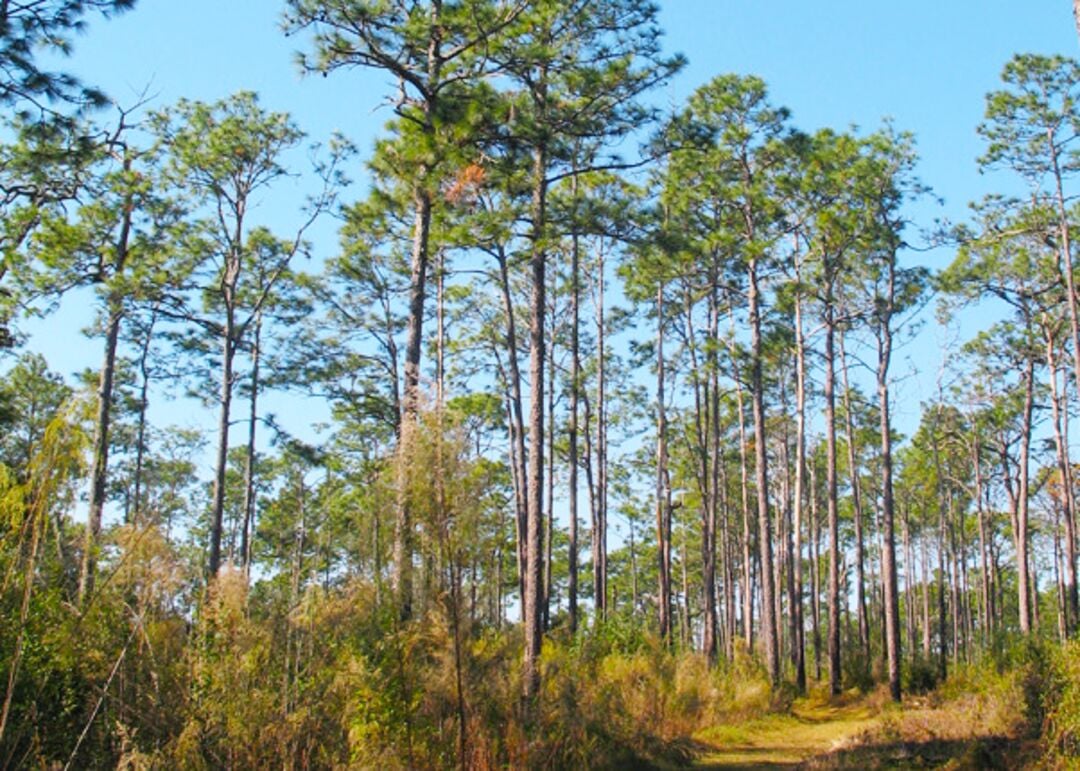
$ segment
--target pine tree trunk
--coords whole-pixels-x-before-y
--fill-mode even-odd
[[[596,321],[597,339],[596,453],[597,468],[596,521],[593,558],[595,595],[597,618],[604,621],[607,617],[608,606],[607,575],[607,459],[606,444],[607,426],[605,398],[606,340],[604,297],[605,293],[605,264],[602,244],[598,252]]]
[[[892,314],[894,306],[896,270],[895,255],[891,255],[888,267],[887,302],[881,314],[877,332],[878,346],[877,377],[881,462],[881,562],[886,658],[891,699],[897,702],[901,700],[901,649],[900,620],[896,550],[891,423],[888,377],[892,351]],[[913,613],[909,604],[908,613]]]
[[[811,602],[815,671],[815,681],[822,681],[822,664],[821,614],[820,603],[821,590],[820,541],[821,537],[818,507],[816,461],[812,461],[809,467],[810,481],[810,528],[812,604]]]
[[[826,308],[825,332],[825,374],[824,395],[826,407],[825,422],[827,449],[826,485],[827,491],[827,511],[830,549],[829,560],[829,611],[828,644],[830,692],[834,695],[840,694],[842,689],[840,579],[839,571],[840,553],[838,513],[838,496],[835,417],[835,356],[834,347],[835,325],[832,308]]]
[[[859,474],[854,419],[852,412],[851,392],[845,346],[845,334],[842,326],[837,334],[843,389],[843,401],[845,413],[845,430],[847,441],[849,479],[851,484],[855,541],[856,597],[857,620],[860,646],[866,661],[870,659],[870,633],[865,594],[865,555],[861,485]]]
[[[1032,595],[1029,585],[1030,580],[1028,524],[1029,494],[1029,463],[1034,397],[1034,360],[1029,356],[1026,363],[1023,378],[1025,392],[1020,443],[1019,474],[1019,484],[1015,541],[1016,545],[1020,628],[1021,634],[1030,634],[1033,630]]]
[[[755,481],[758,515],[758,540],[760,552],[761,576],[762,637],[764,641],[766,664],[770,679],[774,686],[779,684],[781,675],[778,636],[778,620],[775,608],[776,598],[773,571],[772,531],[768,497],[769,492],[764,404],[764,386],[762,372],[762,344],[757,267],[756,260],[751,259],[748,266],[748,313],[751,332],[751,390],[755,445]]]
[[[736,407],[738,415],[740,468],[742,531],[743,605],[743,638],[748,652],[753,652],[753,568],[751,518],[749,502],[748,457],[742,382],[740,370],[736,358],[733,339],[729,349],[736,391]]]
[[[246,572],[250,569],[252,550],[252,530],[255,520],[255,467],[257,412],[257,403],[260,386],[260,372],[262,315],[261,311],[256,314],[253,327],[250,407],[249,414],[249,428],[245,460],[244,482],[243,519],[241,546],[241,562]]]
[[[542,143],[535,148],[533,159],[532,228],[530,271],[532,281],[530,293],[530,365],[529,454],[527,466],[527,517],[526,528],[525,593],[521,604],[525,639],[523,670],[524,694],[530,701],[537,695],[540,683],[539,660],[542,643],[541,607],[542,601],[542,572],[544,444],[544,370],[546,346],[545,314],[546,310],[546,251],[543,241],[546,226],[547,162],[547,148]]]
[[[803,506],[805,494],[806,446],[805,408],[806,400],[805,343],[803,335],[801,294],[797,292],[795,298],[795,308],[796,406],[796,435],[795,486],[793,495],[794,575],[794,591],[791,608],[795,633],[792,642],[796,675],[796,688],[801,695],[806,692],[805,639],[805,627],[803,619],[803,571],[802,548]],[[802,280],[797,274],[796,281]]]
[[[235,277],[239,270],[238,255],[231,270],[232,278],[225,283],[226,320],[222,336],[222,352],[218,438],[211,519],[211,536],[208,575],[210,579],[216,578],[220,565],[226,476],[229,440],[230,415],[234,377],[233,365],[236,346],[236,331],[234,319],[235,307]]]
[[[422,349],[422,330],[429,256],[429,239],[432,207],[431,194],[418,185],[414,198],[414,222],[410,268],[410,282],[401,410],[399,429],[399,448],[404,449],[409,445],[419,409],[420,364]],[[398,463],[397,495],[394,539],[394,589],[399,618],[404,621],[412,617],[413,589],[413,522],[405,494],[408,463]],[[422,181],[427,171],[422,169],[418,175]]]
[[[571,350],[569,428],[568,434],[569,452],[569,543],[568,566],[568,608],[570,634],[575,634],[578,627],[578,476],[579,461],[578,440],[578,408],[580,381],[580,328],[579,309],[580,287],[580,255],[578,234],[573,232],[571,246]],[[577,190],[577,175],[571,177],[572,193],[576,202]]]
[[[515,542],[518,571],[519,594],[524,597],[524,575],[526,543],[527,508],[527,453],[525,445],[525,431],[520,369],[518,359],[518,347],[516,322],[510,284],[507,255],[501,249],[497,255],[504,314],[506,318],[506,346],[510,408],[509,412],[511,449],[511,466],[516,483],[515,492],[516,511],[515,530],[516,538]]]
[[[672,635],[671,612],[671,517],[672,509],[670,484],[668,472],[667,433],[665,390],[664,327],[664,286],[661,281],[657,291],[657,433],[656,478],[656,525],[658,556],[658,619],[661,639],[670,645]]]
[[[117,346],[123,313],[120,298],[110,294],[104,357],[99,378],[89,512],[79,585],[79,601],[81,605],[93,589],[98,541],[100,534],[104,504],[107,490],[109,438]]]
[[[555,385],[556,371],[554,354],[556,333],[556,313],[553,303],[548,360],[549,365],[548,376],[548,453],[547,498],[548,502],[544,541],[545,551],[543,589],[544,597],[542,626],[546,632],[550,627],[550,620],[552,597],[552,555],[554,528],[554,491],[555,441],[556,434],[555,421]]]

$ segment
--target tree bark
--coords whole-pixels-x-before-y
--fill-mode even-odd
[[[606,620],[608,610],[607,591],[607,478],[605,392],[605,314],[604,305],[605,283],[604,276],[605,264],[602,244],[598,252],[596,320],[597,338],[596,455],[596,518],[593,535],[593,564],[596,610],[597,619]]]
[[[525,641],[523,669],[524,694],[531,701],[539,691],[540,675],[538,664],[542,643],[541,607],[542,599],[542,547],[544,454],[542,450],[544,439],[544,389],[546,286],[546,251],[543,241],[546,222],[547,166],[547,147],[541,141],[534,150],[533,158],[532,225],[530,267],[532,282],[530,294],[530,365],[529,454],[527,468],[527,500],[525,592],[522,603]],[[546,99],[541,95],[541,104]]]
[[[574,636],[578,627],[578,477],[579,460],[578,437],[578,408],[580,381],[580,311],[579,307],[580,293],[580,242],[575,223],[571,241],[571,350],[569,428],[568,436],[569,450],[569,543],[568,566],[568,608],[570,633]],[[576,205],[578,184],[577,175],[571,177],[572,194]]]
[[[667,430],[665,391],[664,326],[664,285],[661,281],[657,290],[656,310],[657,314],[657,432],[656,475],[656,525],[658,556],[658,618],[661,639],[670,645],[672,629],[671,618],[671,547],[670,540],[672,511],[670,481],[668,469]]]
[[[211,538],[208,571],[210,580],[216,577],[220,566],[227,460],[229,441],[230,414],[234,379],[234,356],[236,348],[234,314],[234,302],[235,272],[239,271],[238,256],[232,280],[226,282],[226,320],[222,336],[222,360],[218,433],[218,444],[216,457],[211,529]]]
[[[860,647],[867,662],[870,654],[870,633],[865,594],[865,552],[863,530],[863,516],[861,486],[858,470],[858,457],[848,369],[845,347],[845,334],[842,326],[838,331],[837,337],[844,394],[843,399],[845,414],[845,429],[847,440],[849,478],[852,492],[853,518],[855,538],[856,604]]]
[[[248,439],[246,449],[244,479],[243,521],[241,543],[241,562],[246,572],[250,570],[252,547],[252,530],[255,519],[255,470],[258,393],[260,386],[260,374],[262,315],[260,310],[255,316],[252,341],[251,384]]]
[[[750,259],[748,266],[748,313],[751,332],[751,390],[755,443],[755,480],[758,515],[758,533],[761,567],[761,578],[762,636],[764,641],[766,664],[770,679],[774,686],[779,684],[781,672],[778,639],[778,622],[775,609],[775,590],[772,568],[773,561],[771,520],[769,512],[767,455],[764,404],[764,389],[762,371],[762,347],[760,297],[756,259]]]
[[[794,575],[794,593],[791,606],[795,634],[792,642],[796,675],[796,686],[799,693],[806,693],[805,638],[805,627],[803,619],[803,573],[802,554],[803,502],[805,494],[806,441],[805,411],[806,401],[805,344],[803,335],[801,294],[796,290],[794,318],[796,370],[796,450],[794,491],[793,495]],[[802,281],[797,271],[796,282]]]
[[[899,605],[896,550],[890,405],[889,400],[888,373],[891,361],[892,345],[891,313],[894,295],[895,266],[890,263],[888,305],[879,322],[878,335],[877,388],[878,392],[881,451],[882,567],[883,599],[885,622],[885,642],[890,694],[893,701],[901,701],[901,651]]]
[[[1034,402],[1034,362],[1032,357],[1028,355],[1023,375],[1024,385],[1024,401],[1020,445],[1019,472],[1019,484],[1015,541],[1017,560],[1019,619],[1021,633],[1028,634],[1032,633],[1032,597],[1030,587],[1028,525],[1029,495],[1029,463],[1033,408]]]
[[[835,361],[834,342],[835,330],[834,311],[830,305],[826,308],[825,331],[825,372],[824,395],[826,407],[825,421],[827,448],[826,468],[827,506],[830,551],[829,558],[829,604],[828,647],[830,693],[839,695],[842,689],[840,609],[839,548],[838,499],[835,415]]]
[[[106,330],[105,353],[99,377],[97,413],[95,425],[93,464],[91,482],[90,505],[79,587],[79,600],[81,605],[93,589],[98,541],[100,534],[105,497],[107,493],[109,433],[111,418],[111,409],[115,370],[116,352],[123,312],[120,298],[111,294],[108,304],[109,308]]]

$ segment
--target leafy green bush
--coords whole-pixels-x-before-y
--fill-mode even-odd
[[[1080,758],[1080,640],[1073,640],[1055,652],[1052,663],[1054,686],[1046,705],[1046,724],[1045,737],[1050,757],[1067,762],[1077,763]]]

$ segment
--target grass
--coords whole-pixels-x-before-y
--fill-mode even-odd
[[[880,721],[881,709],[871,700],[848,694],[831,700],[820,693],[794,702],[790,714],[772,715],[735,725],[716,725],[698,732],[694,737],[705,749],[697,760],[696,767],[718,769],[757,768],[783,768],[797,765],[845,746],[858,736],[874,728]]]
[[[964,693],[945,698],[936,693],[928,697],[908,697],[902,706],[892,706],[880,691],[866,696],[851,691],[833,699],[818,691],[794,702],[789,713],[770,715],[745,722],[710,726],[694,734],[699,751],[693,767],[701,769],[773,769],[797,767],[815,769],[943,768],[951,769],[1021,768],[1031,764],[1034,750],[1031,742],[1022,741],[1022,723],[1008,719],[1006,713],[1015,714],[1006,700]]]

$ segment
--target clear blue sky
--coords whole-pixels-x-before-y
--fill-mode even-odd
[[[984,94],[996,87],[1002,66],[1015,52],[1079,53],[1069,0],[905,0],[829,0],[813,3],[790,0],[664,0],[661,15],[669,50],[685,53],[690,64],[658,99],[678,105],[697,86],[718,73],[757,74],[768,83],[775,103],[791,107],[795,124],[804,130],[855,125],[871,130],[889,115],[899,128],[915,132],[922,157],[920,175],[947,202],[942,209],[925,209],[926,215],[963,219],[967,203],[1000,186],[999,182],[979,175],[975,161],[982,148],[974,129],[982,115]],[[110,22],[94,21],[64,66],[103,88],[122,104],[132,104],[144,89],[155,95],[152,107],[166,107],[181,96],[212,101],[244,88],[259,92],[266,108],[289,111],[313,139],[324,139],[336,129],[350,136],[365,154],[389,113],[379,105],[393,84],[370,72],[337,73],[328,78],[300,77],[293,54],[305,41],[285,38],[278,27],[282,3],[265,0],[141,0],[134,11]],[[76,300],[67,303],[62,315],[37,324],[31,347],[43,350],[54,368],[66,373],[97,364],[99,353],[78,337],[51,334],[84,315]],[[919,397],[933,387],[937,336],[928,328],[925,341],[906,355],[927,368],[901,388],[898,415],[902,423],[916,415]],[[290,220],[288,201],[300,201],[300,189],[281,191],[282,203],[268,203],[262,214],[276,223]],[[316,234],[316,250],[325,256],[337,248],[333,223],[327,222]],[[360,196],[364,185],[359,161],[353,175],[359,181],[347,197]],[[951,255],[944,253],[923,257],[936,267],[945,264]]]

